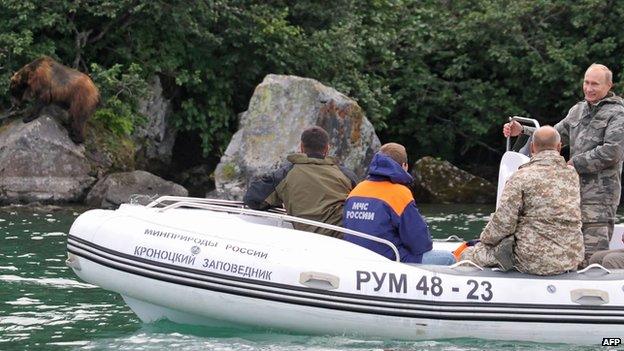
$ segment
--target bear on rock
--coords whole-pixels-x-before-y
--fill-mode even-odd
[[[43,56],[24,66],[11,77],[10,92],[13,105],[18,106],[24,101],[34,101],[34,105],[22,121],[26,123],[36,119],[44,106],[54,103],[58,104],[68,109],[71,122],[69,133],[70,138],[77,144],[84,142],[86,121],[94,112],[100,101],[99,91],[89,76],[76,70],[63,65],[49,57]]]

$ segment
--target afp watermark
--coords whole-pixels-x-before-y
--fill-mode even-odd
[[[618,346],[622,344],[621,338],[603,338],[602,342],[602,346]]]

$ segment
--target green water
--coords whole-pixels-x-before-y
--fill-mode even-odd
[[[430,350],[434,351],[489,350],[573,350],[607,349],[598,346],[594,348],[527,343],[495,342],[476,339],[438,340],[407,342],[356,339],[347,337],[328,337],[284,334],[250,330],[244,332],[226,329],[214,330],[165,322],[144,325],[124,303],[120,296],[80,281],[64,263],[66,256],[66,235],[73,221],[80,213],[81,209],[29,208],[0,209],[0,350],[261,350],[279,351],[284,350]],[[493,207],[445,205],[441,206],[421,206],[421,212],[426,216],[434,237],[445,237],[452,233],[467,238],[477,237]]]

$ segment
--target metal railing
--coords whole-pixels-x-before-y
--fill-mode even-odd
[[[395,255],[395,261],[400,262],[400,256],[398,250],[394,244],[390,241],[367,234],[349,229],[333,225],[315,221],[292,216],[285,214],[254,210],[244,208],[243,202],[225,200],[201,198],[170,196],[162,196],[145,206],[151,208],[157,208],[157,212],[165,212],[165,211],[182,207],[201,209],[222,212],[266,218],[275,219],[281,222],[285,221],[287,222],[304,224],[335,231],[363,238],[389,246],[393,251]],[[168,202],[172,202],[170,205],[164,205]],[[165,207],[156,207],[160,205]]]
[[[539,128],[540,126],[539,122],[535,119],[527,118],[528,117],[515,116],[511,116],[513,117],[509,117],[509,122],[517,121],[520,123],[524,123],[528,124],[531,123],[533,124],[535,128]],[[508,151],[511,149],[510,140],[511,136],[508,136],[506,140],[506,151]]]
[[[146,207],[155,207],[159,205],[162,205],[166,202],[181,202],[179,201],[198,203],[202,203],[214,205],[218,205],[236,207],[244,207],[244,203],[240,201],[225,200],[217,199],[199,198],[193,197],[171,196],[161,196],[148,204]]]
[[[442,238],[436,239],[437,238],[431,239],[435,242],[451,242],[449,243],[461,242],[465,241],[463,238],[453,234],[454,235],[451,235],[446,238]]]

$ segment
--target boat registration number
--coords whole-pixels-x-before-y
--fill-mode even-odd
[[[363,271],[356,271],[356,289],[360,291],[364,290],[368,291],[372,287],[375,292],[382,290],[391,293],[416,293],[425,296],[430,296],[439,297],[443,295],[448,296],[448,295],[463,296],[468,300],[483,301],[489,301],[493,299],[494,295],[493,285],[490,281],[486,280],[469,279],[464,282],[455,279],[452,283],[445,283],[441,277],[424,275],[410,281],[407,274],[383,273]]]

